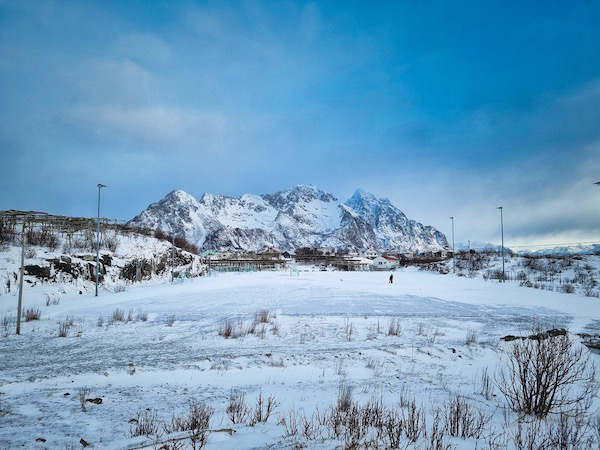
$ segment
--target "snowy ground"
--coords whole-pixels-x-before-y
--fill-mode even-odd
[[[287,272],[225,273],[174,284],[157,284],[116,293],[103,292],[99,298],[65,293],[57,305],[45,306],[43,285],[26,290],[25,307],[38,306],[41,310],[40,321],[24,322],[22,336],[0,337],[0,448],[79,448],[81,438],[99,448],[126,448],[150,439],[130,436],[129,420],[148,407],[156,412],[159,419],[170,420],[172,414],[184,411],[191,399],[204,401],[215,409],[210,428],[234,428],[237,433],[210,433],[207,448],[290,448],[300,443],[311,448],[333,448],[341,442],[303,441],[302,436],[286,437],[278,420],[294,410],[311,414],[316,407],[322,410],[334,403],[341,379],[353,388],[353,397],[362,402],[374,396],[392,405],[408,395],[427,408],[446,402],[451,394],[461,393],[482,410],[493,414],[492,425],[500,435],[506,418],[501,419],[504,403],[499,395],[488,400],[478,393],[477,380],[484,367],[493,373],[498,361],[499,337],[508,334],[527,334],[534,324],[597,332],[600,302],[595,298],[523,288],[514,283],[504,284],[408,269],[395,272],[394,285],[387,284],[388,272],[302,272],[296,277]],[[231,389],[242,390],[251,404],[260,392],[276,397],[279,405],[267,423],[250,426],[231,423],[224,412]],[[231,340],[218,334],[225,321],[249,326],[257,311],[267,308],[273,316],[263,332]],[[101,405],[89,404],[87,413],[81,411],[77,392],[82,385],[90,388],[90,396],[104,399]],[[0,295],[0,318],[15,314],[16,296]],[[132,313],[133,321],[109,323],[116,308]],[[457,448],[475,448],[475,441],[456,438],[447,441]],[[58,337],[58,322],[73,319],[68,337]],[[389,321],[400,319],[401,336],[387,336]],[[476,337],[476,343],[466,344],[468,333]],[[147,313],[147,320],[141,320],[139,313]],[[44,438],[46,443],[35,443],[36,438]]]

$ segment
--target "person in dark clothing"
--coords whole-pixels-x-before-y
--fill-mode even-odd
[[[393,274],[391,274],[389,278],[389,284],[393,284]]]

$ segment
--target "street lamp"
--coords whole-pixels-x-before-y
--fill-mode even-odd
[[[500,210],[501,225],[501,229],[502,249],[502,282],[506,281],[505,280],[505,252],[504,247],[503,226],[503,208],[504,207],[500,206],[496,208]]]
[[[98,192],[97,215],[97,240],[96,263],[95,286],[95,296],[98,297],[98,290],[99,268],[99,256],[100,238],[99,234],[100,230],[100,192],[101,188],[107,187],[105,184],[97,184]]]
[[[454,229],[454,216],[451,216],[450,218],[452,222],[452,250],[453,268],[453,272],[456,273],[455,256],[455,248]]]

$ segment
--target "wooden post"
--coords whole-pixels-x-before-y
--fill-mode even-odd
[[[24,219],[22,226],[22,235],[21,258],[20,274],[19,289],[18,304],[17,317],[16,334],[20,336],[21,328],[22,302],[23,287],[24,267],[25,250],[26,244],[26,239],[27,239],[25,230],[26,228]]]

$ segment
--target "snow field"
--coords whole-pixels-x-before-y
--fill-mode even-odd
[[[303,272],[292,278],[287,272],[225,273],[173,285],[164,283],[132,288],[120,293],[103,293],[99,298],[64,293],[57,305],[45,306],[43,285],[25,290],[25,307],[40,307],[40,321],[23,322],[23,335],[0,337],[0,447],[64,448],[82,438],[100,448],[126,448],[149,439],[130,437],[130,419],[150,407],[161,421],[182,413],[193,398],[214,407],[211,429],[234,428],[236,433],[210,433],[207,448],[288,448],[300,443],[311,448],[331,448],[344,443],[333,440],[305,440],[301,435],[287,436],[279,422],[293,411],[310,416],[317,408],[322,412],[335,403],[340,383],[350,386],[353,399],[363,404],[375,397],[391,408],[412,397],[425,409],[430,426],[434,409],[460,393],[475,407],[490,415],[490,428],[500,433],[505,429],[504,402],[498,392],[489,399],[480,394],[479,380],[485,368],[493,375],[499,362],[500,337],[507,334],[526,334],[535,323],[549,327],[567,326],[571,331],[589,330],[600,311],[600,301],[580,296],[528,289],[518,286],[409,270],[395,272],[393,285],[387,284],[387,272]],[[279,404],[268,422],[254,425],[232,424],[225,412],[231,390],[244,391],[248,405],[252,407],[259,393],[273,395]],[[90,396],[104,399],[101,405],[90,404],[82,413],[77,392],[82,385],[90,388]],[[14,294],[0,296],[0,317],[15,313],[16,301]],[[484,440],[450,438],[446,441],[458,449],[485,445]],[[58,337],[58,325],[69,317],[73,323],[66,338]],[[229,339],[221,335],[225,323],[231,323],[241,336]],[[247,333],[259,312],[269,311],[267,322],[255,324],[254,333]],[[124,311],[124,321],[111,321],[116,310]],[[46,443],[35,444],[37,437],[46,438]],[[426,448],[424,439],[415,448]],[[508,412],[512,424],[517,415]]]

